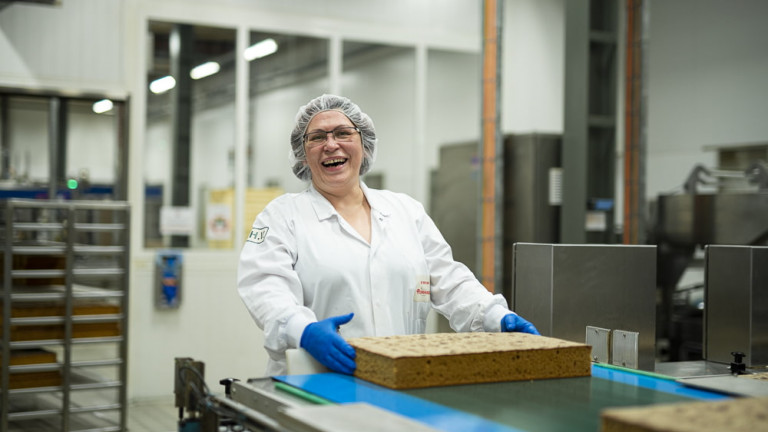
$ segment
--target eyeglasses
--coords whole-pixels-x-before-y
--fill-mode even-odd
[[[311,132],[304,135],[305,141],[309,148],[313,148],[325,144],[327,141],[327,134],[333,134],[335,142],[349,142],[353,141],[355,134],[360,132],[359,128],[352,126],[341,126],[343,127],[338,127],[331,131],[321,131]]]

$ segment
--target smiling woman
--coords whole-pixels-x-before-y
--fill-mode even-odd
[[[238,274],[238,290],[253,318],[265,334],[265,347],[270,356],[267,375],[286,374],[286,349],[303,347],[319,362],[333,371],[350,374],[355,370],[355,351],[343,338],[425,333],[427,314],[433,308],[445,316],[455,331],[522,332],[538,334],[535,326],[508,310],[504,297],[488,292],[465,265],[454,260],[450,248],[420,203],[406,194],[370,188],[360,178],[373,167],[378,139],[373,121],[358,105],[344,97],[325,94],[314,99],[299,109],[291,136],[294,175],[310,183],[304,192],[285,194],[270,202],[254,221],[252,231],[241,252]],[[328,257],[333,257],[333,265],[328,265]]]

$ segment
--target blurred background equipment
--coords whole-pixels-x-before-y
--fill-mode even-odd
[[[655,205],[651,210],[653,223],[649,241],[658,245],[658,262],[657,279],[661,301],[658,314],[657,338],[669,342],[668,361],[702,359],[702,327],[703,313],[706,306],[704,298],[704,247],[708,245],[768,245],[768,165],[761,161],[751,163],[742,170],[715,170],[700,166],[694,167],[685,180],[682,192],[658,195]],[[720,266],[715,272],[725,270]]]

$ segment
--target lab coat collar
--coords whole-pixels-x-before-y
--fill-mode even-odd
[[[371,208],[373,216],[380,216],[384,218],[388,217],[393,213],[389,207],[387,202],[381,198],[380,194],[375,190],[369,188],[365,183],[361,181],[360,183],[364,194]]]
[[[313,208],[319,220],[324,220],[329,218],[338,213],[332,205],[323,195],[319,193],[311,182],[310,183],[307,191],[310,195]],[[376,190],[370,189],[361,179],[360,185],[365,196],[371,208],[374,215],[382,221],[391,215],[391,211],[385,200],[381,199]]]
[[[311,198],[311,203],[318,219],[319,220],[323,220],[327,219],[338,213],[337,212],[332,205],[323,195],[319,193],[311,182],[307,190]]]

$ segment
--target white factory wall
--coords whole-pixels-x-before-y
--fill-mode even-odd
[[[0,84],[9,87],[44,88],[73,90],[83,92],[126,94],[125,58],[122,48],[124,44],[123,18],[124,2],[117,0],[66,0],[58,7],[30,4],[12,4],[0,11]]]
[[[650,5],[650,32],[648,64],[647,194],[649,198],[679,188],[695,164],[715,167],[716,151],[705,151],[705,146],[768,142],[768,47],[768,27],[764,24],[768,16],[768,2],[761,0],[737,0],[725,2],[714,0],[653,0]]]
[[[542,133],[563,133],[564,67],[564,20],[565,8],[563,0],[508,0],[504,5],[502,71],[502,129],[504,133],[522,134],[535,132]]]
[[[356,86],[354,79],[379,79],[383,73],[372,70],[343,76],[336,85],[364,106],[371,99],[390,98],[384,103],[414,111],[414,123],[401,128],[384,116],[374,118],[382,136],[381,151],[375,169],[385,173],[385,186],[413,194],[426,202],[427,171],[435,165],[439,145],[475,139],[479,133],[479,75],[480,16],[476,0],[412,2],[291,1],[64,0],[61,7],[13,4],[0,11],[0,86],[131,96],[131,128],[130,193],[134,213],[131,285],[129,395],[133,398],[171,395],[173,357],[189,355],[205,362],[209,385],[215,389],[221,377],[245,378],[261,374],[266,361],[260,333],[237,297],[235,286],[237,251],[192,250],[185,254],[184,299],[179,311],[159,311],[153,306],[154,251],[142,248],[141,195],[145,169],[163,182],[166,164],[144,154],[144,139],[162,139],[163,130],[143,121],[145,19],[174,20],[235,28],[293,32],[298,27],[319,37],[344,37],[406,45],[427,46],[426,82],[392,83],[391,93],[365,91],[365,81]],[[761,1],[672,0],[652,2],[649,48],[648,197],[677,186],[696,161],[712,165],[714,156],[701,150],[704,145],[764,141],[768,135],[768,53],[768,35],[761,19],[768,16],[768,3]],[[563,0],[507,0],[505,7],[505,32],[502,124],[505,132],[562,132],[563,38]],[[286,135],[292,119],[271,119],[268,112],[282,102],[293,113],[301,101],[291,95],[275,93],[255,102],[255,115],[277,127],[255,133],[271,145],[260,149],[255,174],[258,184],[281,178],[287,190],[301,187],[288,171]],[[222,143],[222,153],[239,137],[230,130],[218,131],[216,118],[232,119],[234,106],[205,113],[207,140]],[[450,109],[421,112],[405,88],[426,86],[426,107],[439,106]],[[210,175],[212,181],[231,182],[232,171]],[[467,85],[459,88],[453,85],[457,78],[466,79]],[[30,126],[45,121],[39,117],[28,119]],[[44,128],[39,128],[24,132],[33,136]],[[77,151],[99,153],[99,147]],[[218,170],[230,163],[218,159]],[[456,124],[459,134],[444,126]],[[410,66],[412,58],[399,58]],[[411,148],[422,141],[424,149]],[[457,59],[467,64],[456,68]]]

